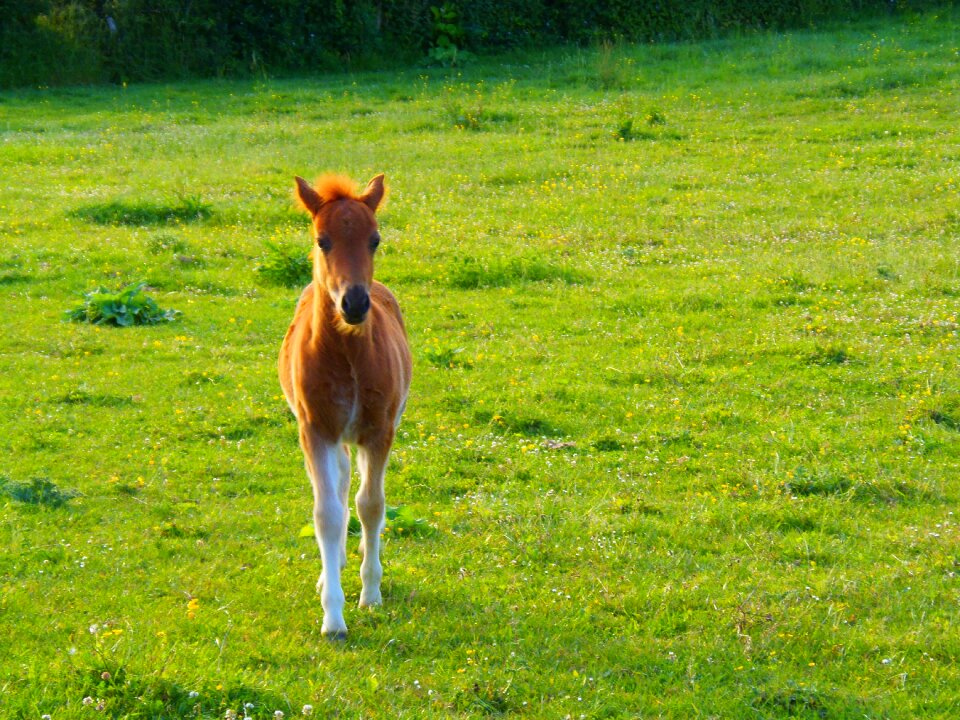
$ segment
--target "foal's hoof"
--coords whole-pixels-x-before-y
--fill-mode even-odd
[[[371,593],[372,594],[366,596],[361,594],[358,605],[359,608],[372,608],[382,606],[382,597],[379,591],[375,595]]]
[[[322,633],[324,638],[329,641],[334,642],[342,642],[346,641],[347,637],[347,630],[337,630],[335,631],[328,631]]]

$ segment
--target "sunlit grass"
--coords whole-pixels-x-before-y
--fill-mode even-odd
[[[13,717],[130,717],[298,717],[308,704],[317,717],[955,717],[959,709],[956,629],[960,394],[958,370],[958,16],[949,12],[823,31],[654,47],[614,46],[481,60],[464,70],[0,94],[0,289],[5,315],[0,347],[0,478],[1,705]],[[383,170],[390,188],[376,270],[402,303],[415,355],[415,382],[387,476],[388,504],[399,509],[384,542],[384,608],[372,613],[347,610],[350,638],[340,646],[321,639],[317,550],[307,531],[312,502],[292,421],[275,377],[276,351],[291,318],[311,233],[292,203],[293,175],[315,176],[328,169],[364,180]],[[119,328],[65,322],[81,293],[142,281],[159,306],[183,312],[173,324]],[[359,558],[352,538],[344,587],[350,604],[359,597]]]

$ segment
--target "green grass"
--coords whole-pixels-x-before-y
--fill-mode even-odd
[[[0,648],[2,716],[55,718],[124,718],[217,717],[252,702],[250,717],[295,716],[309,703],[318,717],[487,717],[951,718],[960,714],[958,606],[960,465],[958,125],[960,14],[948,11],[898,21],[696,44],[555,51],[482,60],[466,68],[305,79],[0,93],[0,289],[5,327],[0,339]],[[340,645],[321,639],[316,544],[300,534],[312,510],[294,422],[280,396],[274,360],[300,290],[283,286],[301,258],[291,250],[274,284],[261,278],[266,248],[310,248],[309,227],[292,204],[293,176],[337,170],[363,181],[383,170],[391,187],[377,269],[405,310],[415,358],[415,381],[388,473],[388,502],[400,510],[384,546],[384,607],[358,612],[359,559],[353,537],[345,580],[350,638]],[[182,311],[175,323],[118,329],[63,320],[81,293],[143,281],[160,307]]]

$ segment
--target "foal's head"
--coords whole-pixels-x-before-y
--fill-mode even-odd
[[[373,255],[380,241],[377,222],[374,213],[384,197],[385,190],[382,173],[371,180],[362,193],[358,194],[351,180],[337,176],[324,176],[312,187],[300,177],[296,177],[297,197],[302,207],[311,214],[316,245],[314,249],[314,279],[329,295],[341,319],[349,326],[360,326],[365,320],[370,307],[369,293],[373,277]]]

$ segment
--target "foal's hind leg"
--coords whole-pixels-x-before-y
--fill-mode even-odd
[[[391,442],[388,440],[384,443],[358,448],[357,461],[361,484],[355,499],[357,511],[362,527],[362,540],[363,558],[361,566],[362,589],[359,604],[360,608],[382,604],[381,590],[382,566],[380,560],[380,535],[384,527],[385,506],[384,475]]]
[[[344,506],[341,497],[340,446],[324,440],[308,428],[302,428],[300,437],[314,493],[314,526],[323,568],[318,584],[324,614],[322,628],[322,634],[337,637],[344,637],[347,630],[343,615],[344,595],[340,581],[342,548],[345,521]]]
[[[339,497],[344,510],[343,531],[341,542],[340,555],[341,569],[345,568],[347,561],[347,557],[346,548],[350,514],[349,507],[349,490],[351,482],[350,452],[347,445],[341,445],[338,458],[340,475],[339,482]]]

